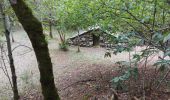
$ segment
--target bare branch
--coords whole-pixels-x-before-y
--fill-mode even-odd
[[[2,69],[5,75],[8,78],[8,81],[9,81],[10,85],[13,90],[13,85],[9,75],[8,70],[7,70],[7,67],[5,62],[5,60],[3,55],[3,45],[2,44],[0,45],[0,51],[1,51],[1,68]],[[2,65],[2,63],[4,64]],[[3,67],[4,66],[4,67]]]
[[[17,46],[12,49],[12,52],[19,47],[22,47],[20,46],[25,47],[31,50],[31,51],[34,50],[30,47],[25,45],[21,45],[21,44]]]

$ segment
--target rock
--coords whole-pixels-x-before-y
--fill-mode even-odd
[[[89,45],[92,46],[93,44],[93,42],[89,42]]]
[[[83,38],[80,39],[83,41],[85,41],[87,39],[83,37]]]
[[[105,38],[101,37],[100,36],[100,40],[103,40]]]

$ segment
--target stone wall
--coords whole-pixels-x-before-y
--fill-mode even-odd
[[[93,39],[92,34],[84,34],[80,35],[78,39],[78,36],[77,36],[73,38],[69,39],[69,44],[72,45],[78,45],[78,43],[79,41],[79,45],[83,47],[92,47],[93,45]]]
[[[72,45],[78,45],[78,40],[80,38],[79,43],[80,46],[83,47],[90,47],[94,46],[93,43],[93,35],[95,35],[99,36],[99,46],[101,47],[110,48],[114,46],[114,45],[109,42],[109,35],[107,33],[103,33],[103,31],[101,34],[101,31],[97,33],[98,32],[95,31],[91,32],[87,32],[79,35],[79,37],[78,39],[78,37],[78,36],[76,36],[72,38],[68,39],[69,44]]]

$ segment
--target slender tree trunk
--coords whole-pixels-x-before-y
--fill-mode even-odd
[[[14,59],[13,58],[12,51],[11,47],[10,34],[9,30],[7,26],[7,17],[3,11],[3,8],[1,3],[0,5],[0,11],[2,15],[3,19],[4,27],[5,31],[5,35],[7,42],[8,55],[10,66],[12,77],[12,86],[13,84],[12,88],[14,96],[14,100],[19,100],[19,95],[17,85],[17,78],[15,70]]]
[[[7,23],[9,23],[9,31],[11,36],[12,42],[15,42],[14,37],[12,31],[13,26],[14,28],[13,23],[14,23],[8,15],[7,19]]]
[[[11,34],[12,42],[15,42],[14,38],[13,33],[9,33]]]
[[[14,26],[14,21],[11,20],[13,19],[9,16],[8,15],[8,20],[10,27],[9,31],[11,36],[12,42],[15,42],[14,36],[13,35],[12,30]]]
[[[49,22],[50,33],[50,37],[53,38],[52,29],[52,20],[50,19]],[[51,14],[50,12],[50,17],[51,19]]]
[[[32,13],[31,9],[28,7],[24,1],[25,0],[16,0],[16,2],[10,2],[13,9],[15,13],[18,18],[19,21],[22,25],[24,29],[27,33],[31,41],[38,63],[40,74],[40,80],[42,89],[43,97],[44,95],[44,100],[60,100],[59,96],[57,92],[57,90],[55,86],[54,81],[53,70],[50,56],[49,55],[48,45],[45,39],[45,37],[43,33],[43,30],[41,22],[36,18],[35,17]]]
[[[78,29],[78,42],[77,40],[78,44],[78,48],[77,52],[80,52],[80,33]]]
[[[52,23],[50,19],[49,23],[50,33],[50,37],[53,38],[52,29]]]

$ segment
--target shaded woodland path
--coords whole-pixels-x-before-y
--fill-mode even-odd
[[[50,55],[52,59],[55,81],[61,97],[64,100],[70,100],[68,99],[75,100],[81,99],[84,97],[84,93],[86,94],[94,92],[94,90],[90,90],[96,88],[96,86],[91,86],[91,84],[83,84],[85,85],[84,89],[82,89],[82,87],[80,86],[75,85],[76,83],[84,81],[88,83],[88,81],[92,81],[104,79],[104,81],[108,82],[111,78],[110,76],[111,72],[117,67],[113,63],[117,61],[128,60],[128,53],[123,53],[116,55],[114,55],[110,58],[104,58],[104,53],[105,55],[106,50],[102,48],[81,48],[81,52],[77,54],[77,47],[74,46],[70,47],[68,52],[64,52],[59,50],[58,47],[58,42],[57,35],[54,39],[50,39],[49,42]],[[16,70],[18,78],[18,83],[20,94],[23,95],[28,96],[26,100],[38,100],[33,96],[35,95],[40,92],[39,76],[38,67],[34,53],[31,49],[32,47],[28,38],[23,30],[19,30],[21,31],[15,31],[14,33],[14,37],[16,42],[12,44],[12,47],[15,48],[13,52],[14,54],[14,59],[16,67]],[[10,89],[7,78],[3,76],[5,75],[3,73],[0,69],[0,97],[5,98],[1,100],[9,99],[8,98],[10,97],[6,97],[6,94],[11,94]],[[95,87],[88,90],[83,90],[88,87]],[[34,95],[30,97],[29,91],[31,90],[35,90],[30,92]],[[103,90],[105,93],[110,94]],[[76,95],[79,94],[77,98]],[[106,84],[103,85],[107,85],[107,82]],[[78,86],[76,87],[73,86]],[[42,97],[37,97],[40,98]]]

